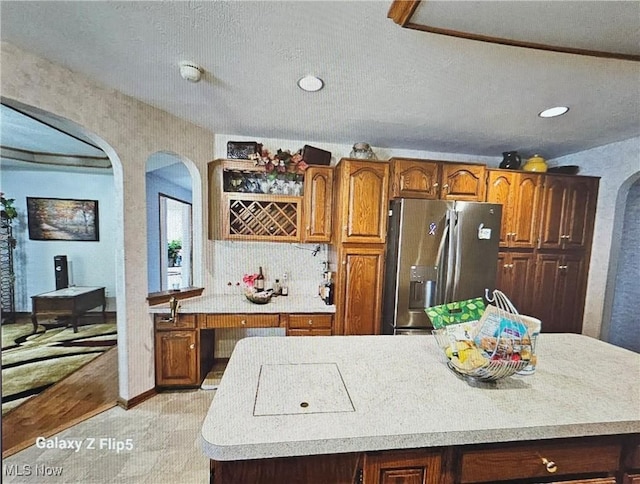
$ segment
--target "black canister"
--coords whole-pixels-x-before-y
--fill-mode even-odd
[[[517,151],[508,151],[503,153],[503,159],[498,168],[505,169],[519,169],[521,165],[521,158]]]

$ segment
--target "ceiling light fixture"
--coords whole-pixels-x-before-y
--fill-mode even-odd
[[[565,106],[557,106],[541,111],[538,115],[539,117],[544,118],[550,118],[560,116],[564,114],[569,111],[569,108]]]
[[[184,61],[179,64],[181,77],[187,81],[196,83],[196,82],[200,81],[201,77],[203,71],[201,67],[192,62]]]
[[[311,75],[307,75],[298,80],[297,85],[303,90],[309,92],[314,92],[318,91],[322,89],[324,84],[322,79]]]

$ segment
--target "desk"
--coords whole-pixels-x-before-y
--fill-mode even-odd
[[[106,307],[105,287],[70,287],[40,294],[32,297],[32,313],[31,317],[35,333],[37,330],[37,318],[38,314],[48,314],[71,317],[74,333],[77,332],[77,321],[78,317],[87,311],[101,305],[102,309],[103,322],[106,321],[105,311]]]

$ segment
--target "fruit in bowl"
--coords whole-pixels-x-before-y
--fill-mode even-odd
[[[253,291],[249,291],[245,292],[245,297],[251,302],[255,304],[267,304],[271,300],[272,294],[272,290],[262,291],[257,292]]]

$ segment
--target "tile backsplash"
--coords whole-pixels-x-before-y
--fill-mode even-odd
[[[257,273],[261,265],[265,279],[265,288],[271,288],[276,278],[282,280],[284,273],[288,273],[289,289],[290,294],[316,295],[318,286],[321,281],[324,268],[323,262],[328,259],[328,246],[324,244],[305,244],[262,242],[224,241],[213,241],[213,266],[211,270],[213,277],[213,292],[217,294],[231,294],[241,292],[244,286],[242,281],[243,275]],[[314,250],[320,248],[314,256]]]

